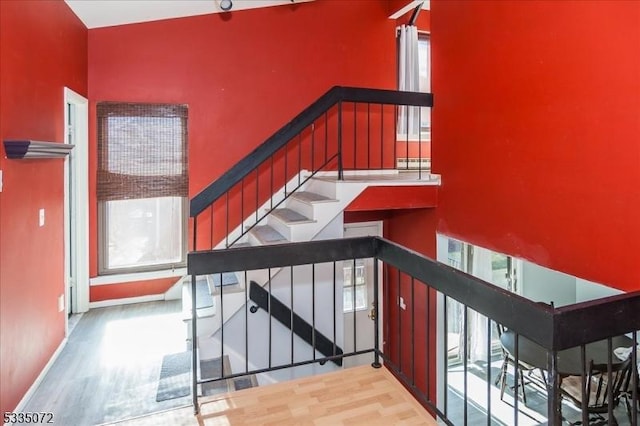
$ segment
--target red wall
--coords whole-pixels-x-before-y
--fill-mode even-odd
[[[384,88],[395,88],[395,21],[387,19],[387,1],[318,1],[310,3],[233,12],[229,15],[219,14],[89,30],[89,79],[90,117],[95,116],[95,103],[101,101],[123,101],[185,103],[189,105],[189,142],[190,194],[194,195],[238,161],[332,86],[345,85]],[[97,275],[96,201],[93,195],[91,202],[91,276]],[[95,119],[90,128],[91,145],[95,147]],[[96,155],[94,148],[90,156],[90,167],[95,171]],[[95,194],[95,173],[91,172],[90,192]]]
[[[7,160],[3,152],[0,158],[4,186],[0,196],[0,379],[0,412],[12,411],[36,378],[64,338],[64,313],[57,310],[57,297],[64,293],[63,198],[63,160]],[[0,1],[0,139],[22,138],[62,142],[64,134],[63,87],[68,87],[81,94],[87,93],[87,30],[66,5],[60,1]],[[41,207],[46,211],[45,227],[38,227],[38,211]]]
[[[388,319],[385,323],[385,351],[408,378],[415,377],[415,383],[419,390],[428,395],[431,400],[436,400],[436,293],[422,282],[414,281],[413,287],[409,276],[402,274],[399,279],[397,269],[385,266],[384,317]],[[396,210],[385,222],[384,234],[386,238],[431,258],[436,258],[436,246],[435,233],[437,218],[437,209]],[[400,309],[398,304],[399,297],[403,297],[407,309]],[[412,322],[415,339],[412,344],[411,331]],[[429,378],[429,387],[427,390],[427,374]],[[430,365],[429,373],[426,370],[426,365]]]
[[[640,270],[637,266],[640,249],[640,32],[640,1],[562,1],[487,1],[432,2],[433,85],[435,96],[433,115],[433,170],[443,175],[438,210],[438,231],[488,248],[522,257],[541,265],[624,290],[640,290]]]

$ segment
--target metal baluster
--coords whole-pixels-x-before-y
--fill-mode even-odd
[[[487,425],[491,425],[491,368],[491,346],[492,334],[491,319],[487,317],[487,345],[486,349],[487,351],[487,355],[486,374],[487,380],[486,384],[487,386],[487,415],[486,417],[487,421]]]
[[[338,151],[337,155],[338,157],[338,180],[344,180],[343,169],[342,146],[342,101],[339,101],[338,104]]]
[[[191,360],[192,382],[191,394],[192,396],[192,403],[194,407],[194,413],[197,414],[199,410],[197,394],[197,386],[198,382],[197,373],[197,330],[196,301],[196,275],[192,275],[191,278],[191,348]]]
[[[270,210],[273,210],[273,206],[274,182],[274,157],[272,154],[270,157],[270,195]]]
[[[315,262],[312,266],[312,346],[313,360],[317,359],[316,358],[316,336],[315,313]]]
[[[324,137],[325,144],[324,149],[325,147],[324,156],[324,162],[325,164],[328,160],[328,111],[324,113],[325,131],[325,139]]]
[[[225,245],[227,249],[229,246],[229,192],[228,190],[225,194],[225,206],[226,210],[225,225]]]
[[[220,328],[221,332],[221,365],[224,366],[224,332],[225,328],[224,315],[224,300],[223,287],[224,289],[223,280],[223,274],[221,273],[219,274],[220,284],[220,312],[221,324]],[[221,368],[221,377],[225,377],[224,369],[225,368]]]
[[[393,143],[393,158],[394,164],[392,168],[397,168],[397,140],[398,120],[394,118],[394,133],[392,141]],[[395,117],[398,117],[399,107],[396,105],[394,108]]]
[[[357,170],[356,152],[357,138],[357,103],[354,102],[353,105],[354,110],[353,111],[353,127],[354,132],[353,137],[354,137],[353,142],[353,170]]]
[[[333,350],[332,355],[336,355],[337,352],[336,347],[337,323],[336,325],[337,318],[336,320],[336,300],[337,295],[336,286],[336,263],[334,260],[333,265]]]
[[[268,365],[270,369],[272,366],[272,317],[271,302],[272,298],[271,285],[271,268],[268,268],[268,299],[269,321],[268,323],[269,327],[269,344]]]
[[[410,132],[409,125],[410,106],[408,104],[406,107],[406,113],[407,111],[406,117],[407,121],[406,126],[406,147],[405,152],[406,150],[406,155],[405,159],[406,159],[405,165],[405,169],[408,170],[409,164],[409,136]]]
[[[291,353],[290,355],[292,364],[294,361],[294,303],[294,291],[293,287],[294,279],[294,266],[290,266],[290,284],[291,282],[290,293],[291,304],[290,315],[290,335]]]
[[[380,104],[381,108],[381,125],[380,144],[380,169],[384,169],[384,104]]]
[[[352,290],[353,325],[353,342],[354,348],[353,352],[357,351],[356,325],[356,259],[353,259],[352,278],[351,286]]]
[[[284,197],[287,198],[287,192],[288,176],[287,172],[288,164],[288,143],[283,147],[284,151]]]
[[[443,294],[443,326],[444,330],[443,335],[444,341],[442,351],[443,349],[443,356],[445,368],[445,373],[443,378],[444,394],[443,400],[444,408],[444,417],[448,419],[448,376],[449,372],[448,351],[448,307],[447,298],[446,294]]]
[[[402,308],[400,304],[401,299],[401,272],[398,268],[397,285],[397,292],[398,298],[397,302],[398,310],[398,326],[397,335],[398,357],[398,366],[400,371],[402,372],[402,340]]]
[[[373,299],[373,305],[372,309],[374,326],[374,362],[372,363],[372,367],[377,368],[381,367],[380,359],[379,334],[379,314],[378,310],[379,304],[379,277],[378,275],[379,261],[377,257],[373,259],[374,264],[373,275],[374,286],[373,291],[374,292]]]
[[[214,203],[212,203],[209,208],[210,212],[210,247],[208,248],[213,248],[215,247],[214,240],[215,242],[214,229]]]
[[[639,361],[637,355],[637,350],[633,350],[631,354],[632,360],[632,366],[631,364],[632,372],[632,381],[631,379],[632,386],[632,390],[631,394],[632,398],[631,405],[632,420],[631,425],[638,425],[638,408],[638,399],[640,395],[638,395],[638,389],[639,385],[638,380],[638,374],[640,374],[636,366],[637,366]],[[633,330],[632,335],[632,348],[637,348],[638,346],[637,332]]]
[[[302,146],[302,131],[299,135],[298,152],[298,188],[301,184],[301,171],[302,163],[301,165],[302,159],[302,152],[301,154]]]
[[[518,399],[519,392],[519,376],[520,372],[519,365],[519,334],[515,332],[515,338],[514,359],[515,357],[514,366],[514,426],[518,426],[519,398]]]
[[[415,302],[415,280],[413,276],[411,276],[411,372],[412,370],[411,382],[412,386],[415,386]]]
[[[463,354],[463,383],[464,405],[464,425],[468,425],[468,309],[467,305],[464,305],[463,316],[463,335],[464,347]],[[407,129],[408,132],[408,126]]]
[[[315,170],[314,164],[315,148],[315,122],[314,122],[311,127],[311,172],[313,173]]]
[[[371,157],[370,146],[371,141],[370,138],[370,130],[371,126],[370,115],[370,103],[367,103],[367,169],[370,169],[370,155]]]
[[[548,423],[554,425],[559,425],[562,423],[561,408],[560,385],[560,377],[557,368],[557,350],[548,351],[547,362],[548,379],[547,382],[548,406]]]
[[[256,205],[255,212],[255,224],[257,224],[259,220],[259,191],[259,167],[257,167],[256,170],[256,191],[255,196],[256,194],[255,201],[255,207]]]
[[[431,349],[430,330],[431,326],[430,322],[431,310],[431,287],[427,286],[426,303],[426,357],[425,380],[425,394],[428,400],[431,400],[430,395],[430,377],[431,355],[430,357]]]
[[[240,234],[239,239],[243,234],[244,236],[244,178],[242,178],[241,183],[241,198],[240,203],[241,201],[240,226]]]
[[[245,303],[244,307],[245,321],[245,371],[247,374],[249,370],[248,366],[249,362],[248,349],[249,336],[248,317],[248,304],[249,306],[248,288],[249,284],[247,271],[245,269],[244,274],[244,299]]]
[[[613,354],[612,339],[610,336],[607,340],[607,352],[608,356],[607,361],[607,379],[608,387],[607,385],[608,409],[608,419],[613,419],[613,405],[614,401],[613,388],[613,375],[612,368],[613,358],[612,360]],[[632,349],[636,349],[635,347]]]
[[[581,401],[582,421],[584,425],[589,425],[588,400],[586,388],[587,380],[587,374],[586,349],[586,345],[580,345],[581,365]]]
[[[419,107],[418,110],[419,114],[418,135],[418,152],[419,150],[418,159],[418,173],[419,181],[422,177],[422,149],[421,128],[421,123],[422,107]]]

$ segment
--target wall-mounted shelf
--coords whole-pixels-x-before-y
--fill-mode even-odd
[[[4,140],[4,146],[7,159],[41,159],[64,158],[69,154],[74,145],[51,142],[47,142],[27,140]]]

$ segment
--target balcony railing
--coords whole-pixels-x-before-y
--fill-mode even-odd
[[[219,318],[226,318],[212,336],[213,350],[219,357],[235,356],[232,374],[222,372],[218,377],[200,378],[194,373],[192,385],[193,404],[197,412],[199,386],[204,383],[310,365],[338,368],[332,360],[368,357],[373,366],[388,368],[429,412],[446,424],[492,424],[499,413],[507,424],[522,424],[522,411],[528,408],[517,397],[527,375],[520,375],[535,351],[543,359],[542,390],[546,408],[536,422],[560,425],[566,415],[561,402],[568,399],[564,386],[572,380],[577,381],[582,403],[580,421],[589,425],[590,410],[587,384],[592,381],[593,345],[606,348],[603,377],[607,383],[616,382],[618,361],[613,352],[621,338],[631,347],[637,346],[640,327],[640,291],[558,308],[533,302],[381,238],[367,237],[190,253],[188,263],[194,291],[197,276],[232,273],[240,278],[240,296],[243,306],[228,307],[230,291],[221,286],[216,294]],[[483,315],[481,323],[490,337],[497,323],[509,338],[502,338],[513,374],[506,381],[515,394],[506,405],[492,396],[495,392],[491,339],[486,339],[487,358],[473,365],[467,355],[469,342],[468,317],[472,312]],[[609,385],[604,391],[605,411],[597,415],[637,425],[638,401],[637,352],[630,350],[624,382],[616,389]],[[370,319],[343,313],[343,293],[344,279],[345,266],[354,265],[357,259],[369,259],[374,265],[371,276],[372,300]],[[460,340],[464,354],[457,373],[460,385],[453,394],[452,374],[448,371],[447,304],[451,300],[461,303],[464,319]],[[263,287],[268,296],[262,309],[254,314],[248,290],[250,280]],[[193,372],[198,371],[198,323],[194,309],[192,313]],[[307,322],[312,338],[303,341],[294,331],[294,315]],[[316,346],[316,337],[321,334],[343,352],[320,353]],[[287,307],[291,319],[273,319],[272,296]],[[578,361],[565,371],[569,353],[577,353]],[[454,396],[460,401],[455,410],[451,400]],[[477,381],[482,382],[479,402]],[[623,420],[619,410],[626,407]]]

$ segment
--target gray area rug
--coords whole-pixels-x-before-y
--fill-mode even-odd
[[[188,396],[190,395],[191,381],[191,351],[165,355],[162,362],[156,397],[157,402]]]
[[[189,396],[191,393],[191,351],[184,352],[166,355],[163,358],[156,397],[157,402]],[[257,386],[257,380],[254,374],[248,377],[244,377],[201,384],[202,396],[209,396],[232,391],[244,389]],[[220,378],[222,374],[222,367],[221,357],[200,361],[200,375],[201,379]],[[225,375],[231,375],[228,357],[225,355]]]

